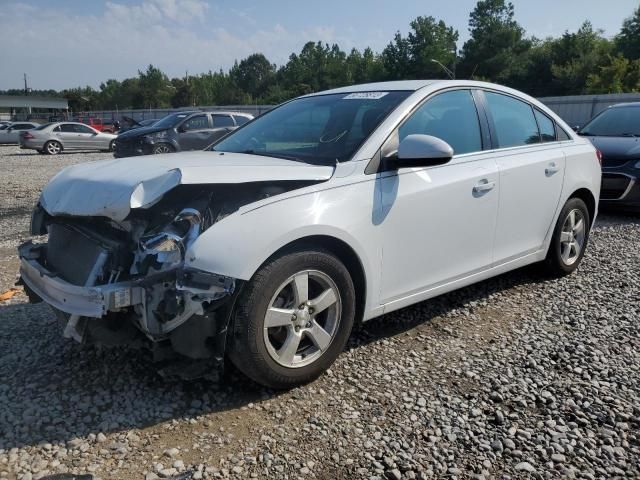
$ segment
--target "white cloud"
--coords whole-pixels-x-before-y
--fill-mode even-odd
[[[154,64],[171,76],[182,76],[187,69],[191,74],[229,68],[235,60],[256,52],[263,52],[272,62],[283,64],[292,52],[297,52],[307,40],[319,40],[330,43],[337,42],[346,50],[354,44],[347,38],[338,37],[333,28],[320,25],[306,30],[291,31],[279,24],[259,28],[247,13],[243,29],[231,22],[228,16],[208,15],[215,7],[201,0],[147,0],[131,5],[112,0],[104,3],[104,11],[99,15],[74,15],[48,7],[35,7],[22,3],[5,4],[0,11],[0,29],[3,33],[3,44],[0,50],[0,89],[19,88],[23,71],[28,73],[32,89],[62,88],[88,84],[97,87],[101,81],[111,78],[121,79],[134,75],[149,64]],[[227,19],[227,24],[215,20],[219,17]]]

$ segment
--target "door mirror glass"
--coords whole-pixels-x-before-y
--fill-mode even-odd
[[[420,167],[440,165],[447,163],[453,156],[454,152],[452,147],[446,142],[436,137],[422,134],[412,134],[406,136],[399,144],[397,155],[394,163],[395,168]]]

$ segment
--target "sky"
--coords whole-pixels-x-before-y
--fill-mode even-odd
[[[257,52],[263,53],[275,64],[282,65],[309,40],[338,43],[343,50],[371,48],[380,52],[397,31],[407,34],[411,20],[421,15],[442,19],[460,32],[459,49],[468,37],[468,17],[477,0],[470,0],[215,0],[0,0],[0,89],[23,88],[23,72],[28,76],[29,87],[36,89],[59,89],[88,85],[97,88],[102,81],[111,78],[121,80],[135,75],[149,64],[159,67],[171,77],[229,68],[237,60]],[[529,34],[541,38],[577,30],[584,20],[589,20],[609,36],[616,35],[622,23],[640,4],[639,0],[512,0],[515,6],[516,18]]]

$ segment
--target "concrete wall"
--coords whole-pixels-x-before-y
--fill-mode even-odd
[[[546,105],[556,113],[571,126],[583,126],[594,116],[603,110],[612,105],[620,103],[640,102],[640,93],[635,94],[617,94],[595,95],[566,96],[562,97],[547,97],[539,98],[540,101]]]

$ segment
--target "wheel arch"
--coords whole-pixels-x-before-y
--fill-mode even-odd
[[[333,236],[317,234],[299,238],[288,243],[277,250],[258,268],[277,257],[290,252],[319,248],[328,252],[334,255],[345,265],[352,279],[356,293],[356,322],[361,322],[363,318],[366,304],[367,292],[366,274],[362,261],[354,249],[346,242]]]
[[[596,208],[597,207],[595,198],[593,194],[589,189],[585,188],[579,188],[572,193],[568,198],[578,198],[584,201],[587,207],[589,213],[590,221],[590,226],[592,226],[595,220]]]

